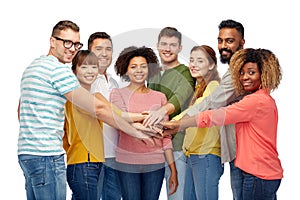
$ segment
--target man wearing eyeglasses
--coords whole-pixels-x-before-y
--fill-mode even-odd
[[[79,27],[74,23],[68,20],[59,22],[54,26],[50,40],[50,49],[48,55],[44,55],[34,60],[24,71],[21,82],[21,93],[18,111],[18,115],[20,123],[18,145],[18,161],[25,177],[25,184],[27,199],[66,200],[66,176],[64,156],[65,152],[63,148],[62,142],[64,122],[65,117],[64,110],[64,105],[67,100],[87,111],[104,122],[129,134],[146,142],[153,142],[150,138],[134,128],[128,123],[112,111],[111,104],[100,94],[96,97],[92,95],[88,91],[81,87],[76,77],[66,63],[70,63],[77,52],[83,46],[80,41]]]

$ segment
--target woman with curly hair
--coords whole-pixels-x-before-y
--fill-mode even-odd
[[[169,180],[171,187],[172,194],[177,190],[177,174],[174,162],[171,136],[156,138],[154,136],[155,145],[148,145],[126,134],[122,131],[119,131],[119,140],[116,152],[116,160],[118,163],[118,172],[121,184],[122,198],[125,200],[137,200],[141,199],[158,200],[164,177],[165,169],[165,157],[170,168],[172,174]],[[163,93],[150,89],[146,87],[146,80],[159,72],[159,63],[156,55],[151,48],[143,47],[139,48],[133,46],[123,49],[116,62],[115,67],[116,73],[124,79],[130,82],[128,86],[121,88],[116,88],[111,91],[110,98],[111,102],[119,108],[122,112],[122,116],[132,123],[137,122],[142,126],[143,114],[138,115],[138,113],[143,113],[158,109],[167,103],[166,97]],[[168,120],[167,115],[164,119]]]
[[[242,185],[243,191],[243,200],[272,200],[276,199],[276,193],[283,177],[283,170],[278,155],[276,143],[277,139],[278,112],[275,100],[271,97],[270,93],[277,88],[282,77],[280,64],[276,56],[270,51],[266,49],[255,49],[249,48],[240,50],[233,55],[230,61],[230,68],[234,87],[237,94],[245,95],[242,100],[229,106],[213,110],[209,110],[199,113],[193,117],[186,118],[178,122],[165,122],[164,127],[170,130],[165,130],[164,135],[170,134],[184,128],[192,126],[205,127],[218,126],[226,124],[236,124],[236,155],[235,166],[241,169],[243,173],[243,181]]]

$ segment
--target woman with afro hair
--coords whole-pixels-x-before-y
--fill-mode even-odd
[[[155,145],[146,144],[142,141],[130,136],[122,131],[119,131],[119,140],[116,152],[116,160],[118,163],[118,170],[121,186],[122,198],[125,200],[137,200],[142,199],[155,200],[159,199],[161,189],[164,177],[165,169],[165,158],[171,171],[171,176],[169,180],[171,194],[175,192],[178,184],[176,167],[174,163],[173,150],[171,136],[163,137],[153,137]],[[137,47],[131,46],[123,50],[120,54],[115,64],[115,68],[117,75],[121,76],[124,80],[129,81],[129,85],[122,88],[114,88],[111,92],[110,97],[110,101],[122,111],[122,116],[130,122],[143,126],[142,122],[150,111],[157,110],[167,103],[167,98],[163,93],[147,88],[146,85],[148,78],[153,76],[159,72],[159,63],[156,55],[151,48],[143,47]],[[168,120],[168,116],[165,116],[165,120]]]

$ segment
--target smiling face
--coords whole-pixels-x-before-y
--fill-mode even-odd
[[[148,76],[148,67],[147,60],[143,57],[139,56],[137,57],[133,57],[130,61],[127,70],[126,75],[129,77],[131,84],[144,85],[146,80]]]
[[[110,40],[105,38],[96,38],[92,43],[91,47],[91,51],[95,53],[99,60],[99,64],[100,72],[101,74],[105,73],[107,69],[110,65],[112,61],[112,55],[113,51],[112,48],[112,44]]]
[[[234,28],[223,28],[219,31],[218,42],[218,48],[220,55],[220,61],[224,64],[228,64],[230,60],[230,59],[235,52],[243,48],[245,41],[242,37],[241,33],[240,33]]]
[[[98,66],[96,65],[84,64],[80,66],[77,65],[76,68],[75,72],[74,72],[77,77],[78,81],[80,82],[81,86],[90,91],[91,85],[96,79],[98,72]]]
[[[162,36],[159,41],[157,45],[158,50],[161,61],[162,64],[169,67],[176,67],[178,63],[178,55],[182,48],[182,47],[179,43],[179,39],[176,37],[175,36],[171,37],[166,36]]]
[[[240,71],[240,77],[239,79],[245,91],[250,92],[254,92],[259,89],[259,88],[261,84],[261,74],[256,63],[249,62],[245,64],[244,65]]]
[[[63,63],[71,63],[74,57],[78,50],[75,49],[74,45],[73,44],[71,48],[65,48],[64,46],[64,42],[53,37],[51,37],[50,40],[51,49],[50,50],[49,55],[53,55],[53,56],[57,57],[58,60]],[[56,36],[64,40],[68,40],[74,42],[72,43],[76,43],[80,42],[80,36],[79,32],[76,32],[71,29],[65,29],[67,30],[62,30],[59,35]]]
[[[199,49],[191,52],[190,57],[189,67],[192,77],[197,78],[205,77],[209,72],[211,70],[214,68],[214,64],[210,64],[206,54],[203,52],[204,51]]]

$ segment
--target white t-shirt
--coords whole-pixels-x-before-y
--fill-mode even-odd
[[[106,73],[108,81],[105,76],[101,74],[98,74],[97,78],[93,83],[91,87],[91,92],[92,94],[97,93],[101,93],[108,101],[109,99],[111,90],[114,88],[119,88],[117,81],[113,78],[111,74],[107,73]],[[103,123],[103,130],[104,144],[104,148],[105,158],[112,158],[116,157],[116,149],[118,142],[118,136],[117,129],[114,128],[110,126],[105,123]]]

